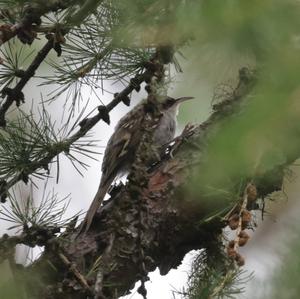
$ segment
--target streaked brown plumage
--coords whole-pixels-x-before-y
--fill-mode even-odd
[[[113,134],[108,141],[103,160],[102,167],[102,175],[99,187],[97,192],[83,222],[78,232],[86,232],[89,228],[95,215],[95,214],[102,203],[107,191],[114,180],[119,175],[128,172],[135,159],[136,150],[140,141],[142,132],[141,129],[145,111],[144,106],[145,102],[141,102],[124,116],[118,123]],[[176,119],[179,104],[186,100],[193,98],[191,97],[184,97],[176,99],[166,97],[162,103],[162,114],[153,136],[154,145],[158,148],[170,142],[174,137],[177,122]]]

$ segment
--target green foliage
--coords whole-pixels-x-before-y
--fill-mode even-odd
[[[248,97],[241,112],[226,119],[216,128],[209,138],[204,166],[202,162],[195,179],[189,184],[192,198],[203,198],[203,194],[208,194],[207,201],[211,201],[212,190],[216,190],[214,198],[220,198],[219,189],[228,194],[236,194],[240,187],[241,182],[245,182],[279,165],[285,165],[296,159],[299,146],[299,98],[298,79],[300,74],[298,37],[300,8],[296,1],[201,1],[195,2],[189,1],[187,6],[179,10],[179,17],[174,21],[180,23],[184,28],[188,27],[187,31],[193,33],[194,39],[188,52],[193,58],[192,75],[187,75],[187,81],[203,70],[203,73],[214,73],[213,78],[218,80],[218,73],[223,71],[231,77],[230,69],[237,59],[242,66],[251,61],[250,67],[256,69],[255,76],[255,85]],[[231,96],[237,83],[231,82],[221,95],[222,101]],[[221,193],[221,199],[226,206],[233,198],[229,196],[224,197]],[[201,92],[196,84],[190,88],[191,94]],[[187,18],[186,12],[191,12],[191,16]],[[200,189],[199,182],[203,182]]]
[[[21,229],[33,227],[46,229],[59,228],[66,226],[73,219],[79,215],[77,214],[68,219],[64,219],[64,215],[70,202],[69,196],[60,199],[53,191],[47,193],[45,187],[42,196],[37,202],[32,193],[24,199],[21,191],[18,192],[12,191],[9,198],[10,207],[4,206],[0,214],[0,220],[4,220],[9,222],[13,225],[9,229],[17,228]]]
[[[22,76],[22,71],[28,66],[29,62],[32,58],[34,51],[26,49],[25,50],[26,46],[21,46],[20,42],[14,41],[16,42],[9,42],[3,45],[0,51],[1,59],[2,59],[0,71],[0,86],[1,90],[6,87],[10,87],[14,86],[17,82],[19,77]]]
[[[190,273],[187,289],[182,291],[183,298],[192,299],[232,298],[236,298],[236,296],[244,291],[244,285],[252,276],[240,269],[222,252],[222,245],[217,245],[213,250],[203,250],[198,253],[193,263],[192,269]]]
[[[97,152],[93,151],[96,141],[87,136],[79,141],[74,142],[68,138],[78,123],[78,118],[70,129],[68,124],[56,130],[56,125],[52,120],[50,116],[43,105],[43,110],[40,112],[37,121],[33,114],[29,115],[20,110],[21,115],[16,120],[9,122],[6,128],[0,131],[0,178],[3,180],[15,180],[20,179],[27,183],[30,175],[37,178],[47,177],[49,173],[50,165],[56,161],[57,167],[59,170],[59,159],[53,160],[57,155],[63,152],[77,170],[81,173],[80,168],[85,168],[89,165],[79,160],[78,156],[83,155],[92,159]]]
[[[30,167],[34,167],[34,163],[44,158],[47,154],[55,149],[55,145],[60,145],[59,141],[54,133],[53,127],[47,114],[44,114],[42,118],[37,122],[30,116],[24,114],[16,120],[9,123],[6,129],[0,132],[0,153],[1,151],[0,174],[2,179],[7,179],[12,177],[17,174],[24,175],[24,180],[28,180],[27,176],[30,172]],[[48,165],[44,165],[46,169]]]

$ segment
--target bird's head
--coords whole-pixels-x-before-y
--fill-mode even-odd
[[[180,104],[191,99],[194,99],[194,97],[185,97],[175,98],[177,99],[170,97],[165,97],[167,98],[163,101],[162,106],[163,111],[167,111],[172,112],[176,114],[177,114]]]
[[[175,98],[177,99],[170,97],[165,97],[167,98],[163,101],[162,106],[163,110],[167,110],[173,108],[173,107],[177,107],[182,103],[188,100],[193,99],[195,98],[193,97],[185,97]]]

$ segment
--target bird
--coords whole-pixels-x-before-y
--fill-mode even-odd
[[[95,196],[90,206],[84,219],[79,228],[78,234],[85,233],[87,232],[97,211],[101,205],[106,194],[109,188],[115,179],[129,172],[132,164],[134,163],[136,151],[142,134],[141,129],[144,116],[146,110],[145,107],[146,101],[142,101],[118,121],[114,131],[107,144],[104,154],[102,166],[102,174],[99,186]],[[178,110],[181,103],[194,98],[192,97],[187,97],[173,98],[168,96],[164,96],[161,105],[160,111],[162,114],[153,134],[153,144],[158,150],[173,140],[176,131]]]

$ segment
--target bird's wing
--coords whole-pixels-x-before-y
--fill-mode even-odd
[[[136,148],[140,139],[141,130],[140,129],[143,120],[143,116],[142,111],[138,111],[134,115],[134,119],[129,119],[130,115],[126,115],[128,118],[128,120],[122,119],[119,122],[113,134],[110,138],[107,145],[104,155],[102,166],[102,176],[104,180],[103,183],[104,183],[112,177],[114,177],[120,172],[128,170],[126,169],[133,163]]]

